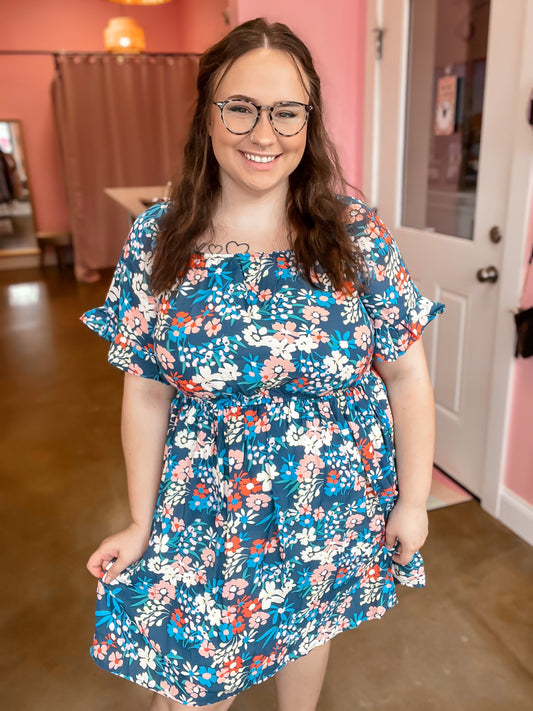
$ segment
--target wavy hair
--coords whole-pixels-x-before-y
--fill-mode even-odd
[[[366,271],[365,258],[347,234],[343,214],[347,206],[336,194],[345,194],[347,184],[343,176],[337,153],[325,129],[320,82],[307,46],[283,23],[269,23],[262,17],[240,24],[201,56],[197,81],[198,98],[184,151],[182,177],[171,185],[169,206],[160,221],[151,282],[154,294],[169,289],[185,276],[193,251],[193,242],[212,228],[212,219],[220,196],[219,167],[212,148],[209,132],[211,105],[217,88],[224,75],[238,58],[252,50],[262,48],[281,50],[291,57],[299,72],[303,71],[309,81],[309,102],[313,107],[308,119],[306,146],[300,163],[290,176],[287,200],[287,215],[292,249],[301,272],[311,286],[320,288],[320,284],[312,280],[311,271],[318,261],[335,288],[348,293],[365,290],[362,278]]]

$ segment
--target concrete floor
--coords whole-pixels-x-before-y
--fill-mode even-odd
[[[125,480],[119,436],[119,422],[122,374],[106,363],[107,345],[77,321],[83,310],[101,304],[109,280],[91,285],[76,284],[71,274],[53,269],[0,272],[0,377],[2,425],[0,431],[3,498],[0,504],[0,519],[3,532],[3,579],[0,603],[0,628],[2,640],[0,707],[1,711],[138,711],[148,708],[150,692],[97,669],[87,653],[92,634],[95,582],[86,571],[84,562],[103,537],[122,526],[127,520]],[[473,501],[430,512],[430,537],[424,548],[429,584],[425,590],[399,589],[400,604],[379,621],[369,622],[335,637],[318,711],[522,711],[533,707],[533,549],[489,516]],[[276,707],[273,679],[241,693],[231,708],[237,711],[273,711]]]

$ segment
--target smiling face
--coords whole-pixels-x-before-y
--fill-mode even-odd
[[[253,131],[243,135],[236,135],[227,130],[222,121],[219,108],[213,105],[211,111],[210,132],[213,150],[219,166],[220,183],[223,189],[238,188],[248,193],[259,194],[275,190],[287,191],[289,176],[299,164],[305,150],[307,134],[306,126],[295,136],[286,137],[276,133],[270,123],[267,111],[263,111]],[[284,51],[262,48],[248,52],[236,60],[223,77],[216,90],[214,101],[222,101],[233,98],[244,98],[258,105],[272,105],[281,101],[297,101],[305,104],[309,103],[309,96],[293,60]]]

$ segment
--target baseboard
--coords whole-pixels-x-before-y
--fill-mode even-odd
[[[508,489],[504,487],[500,495],[498,519],[505,525],[529,544],[533,546],[533,505],[528,502]]]
[[[19,253],[9,253],[0,255],[0,271],[6,271],[39,267],[39,252],[32,251],[29,253]]]

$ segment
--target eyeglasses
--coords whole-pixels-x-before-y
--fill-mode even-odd
[[[267,110],[270,122],[274,130],[282,136],[293,136],[299,133],[307,123],[309,113],[314,106],[292,101],[279,102],[272,106],[260,106],[246,100],[232,99],[223,101],[212,103],[220,108],[222,122],[227,130],[234,134],[241,135],[251,132],[255,128],[262,110]]]

